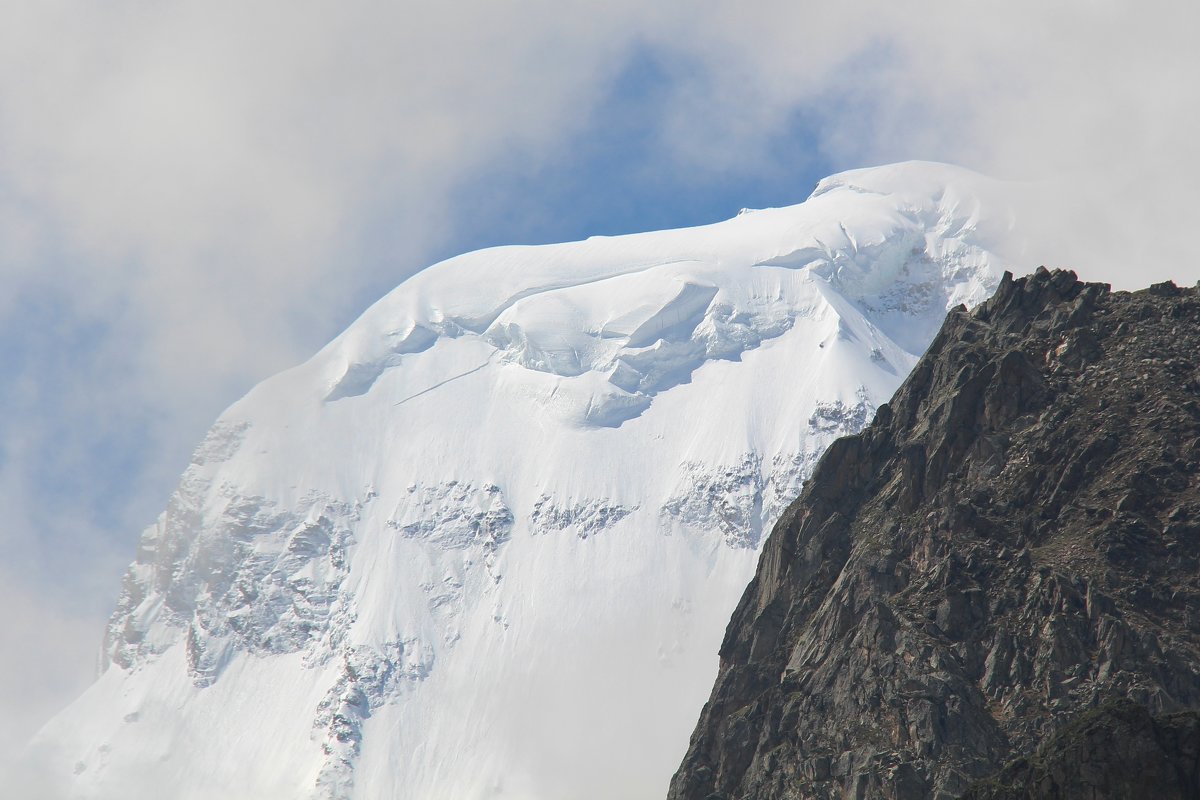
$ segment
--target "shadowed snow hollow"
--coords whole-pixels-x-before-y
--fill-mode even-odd
[[[1005,267],[1011,222],[999,185],[942,164],[908,163],[829,177],[801,206],[753,211],[711,226],[549,246],[496,248],[443,261],[401,284],[309,362],[264,382],[225,413],[202,443],[163,516],[144,533],[107,633],[104,672],[95,685],[40,733],[32,752],[54,765],[72,794],[83,797],[152,797],[166,785],[179,797],[661,798],[715,675],[717,646],[729,614],[754,568],[758,544],[830,440],[861,428],[901,382],[951,306],[984,299]]]

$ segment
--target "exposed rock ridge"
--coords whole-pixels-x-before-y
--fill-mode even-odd
[[[1084,713],[1042,744],[1035,755],[1016,759],[993,778],[978,782],[965,796],[963,800],[1092,800],[1096,797],[1167,800],[1189,800],[1200,795],[1200,713],[1192,711],[1154,717],[1142,705],[1123,699]]]
[[[1073,272],[1041,270],[1025,279],[1005,277],[994,297],[973,311],[956,308],[911,376],[863,433],[835,441],[773,531],[724,638],[719,676],[670,791],[671,800],[834,798],[953,798],[1015,757],[1033,753],[1041,740],[1086,710],[1124,697],[1158,715],[1200,706],[1200,291],[1163,284],[1132,294],[1078,281]]]

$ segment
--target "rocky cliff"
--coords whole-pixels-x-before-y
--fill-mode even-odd
[[[1051,737],[1085,712],[1125,700],[1158,716],[1200,706],[1200,291],[1164,284],[1131,294],[1077,281],[1073,272],[1040,270],[1026,279],[1005,278],[994,297],[974,310],[956,309],[908,380],[864,432],[831,445],[801,495],[777,523],[723,640],[719,676],[670,791],[671,800],[822,798],[956,798],[971,788],[981,798],[1004,782],[980,783],[1016,758],[1058,750]],[[1191,764],[1194,781],[1196,753],[1194,729],[1165,761]],[[1196,796],[1181,771],[1177,796]],[[1137,747],[1108,749],[1115,759]],[[1030,792],[1013,797],[1071,796]]]
[[[1154,717],[1142,706],[1130,700],[1120,700],[1083,713],[1040,746],[1034,755],[1018,758],[993,777],[977,782],[962,800],[1095,800],[1099,798],[1186,800],[1200,796],[1200,713],[1192,711]]]

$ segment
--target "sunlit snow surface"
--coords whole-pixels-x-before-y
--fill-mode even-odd
[[[45,760],[75,796],[234,798],[661,798],[716,674],[718,643],[765,535],[830,440],[862,427],[901,382],[951,306],[984,300],[1008,262],[1012,225],[1002,186],[959,169],[922,162],[834,175],[800,206],[748,212],[716,225],[550,246],[496,248],[443,261],[401,284],[309,362],[262,383],[223,415],[197,451],[166,511],[144,534],[108,631],[105,671],[97,683],[39,734],[30,757]]]

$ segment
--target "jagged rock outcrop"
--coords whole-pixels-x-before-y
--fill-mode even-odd
[[[1112,293],[1105,285],[1080,283],[1072,272],[1040,270],[1026,279],[1005,278],[994,297],[973,311],[956,309],[905,384],[865,431],[832,444],[800,496],[778,522],[725,635],[718,679],[669,793],[672,800],[831,798],[956,798],[1090,709],[1124,698],[1158,715],[1200,707],[1200,290],[1162,284],[1137,293]]]
[[[1148,797],[1157,800],[1189,800],[1200,795],[1200,713],[1194,711],[1154,717],[1144,707],[1125,699],[1088,711],[1049,738],[1032,757],[1019,757],[991,779],[979,782],[964,795],[964,800],[1137,800]]]

